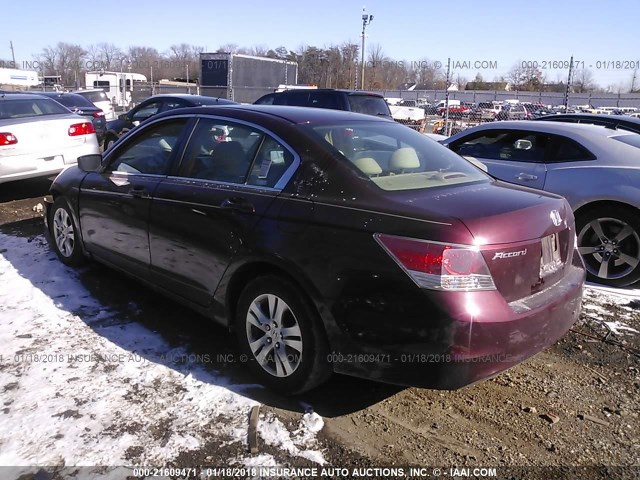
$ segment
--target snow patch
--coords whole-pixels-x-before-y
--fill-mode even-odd
[[[246,443],[249,411],[257,402],[230,389],[232,383],[219,372],[208,370],[198,363],[173,361],[174,356],[187,350],[172,347],[159,335],[132,321],[129,315],[103,305],[83,286],[78,271],[65,267],[49,249],[43,236],[28,239],[0,234],[0,363],[0,390],[4,408],[0,425],[0,466],[49,465],[101,466],[134,464],[169,465],[180,453],[200,448],[213,438],[219,442]],[[263,436],[290,454],[325,463],[321,453],[314,450],[318,419],[303,421],[301,437],[293,439],[282,423],[275,420],[266,423]],[[276,463],[272,457],[264,456],[240,460],[268,465]],[[134,302],[129,302],[132,311],[141,308]],[[32,472],[34,467],[20,467]]]

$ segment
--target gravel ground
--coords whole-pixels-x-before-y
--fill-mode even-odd
[[[260,451],[251,456],[244,441],[229,442],[227,436],[201,430],[196,442],[174,450],[166,457],[152,457],[163,466],[226,465],[237,458],[246,466],[278,465],[320,467],[313,455],[302,456],[285,442],[273,441],[269,425],[277,424],[283,431],[300,432],[304,414],[313,411],[321,416],[325,426],[311,438],[313,448],[329,466],[348,467],[350,477],[354,467],[390,466],[405,467],[444,467],[439,473],[454,478],[473,477],[473,471],[462,468],[497,467],[498,478],[592,478],[640,478],[640,289],[613,290],[590,287],[586,288],[581,319],[564,338],[530,360],[490,380],[453,392],[398,387],[338,376],[320,389],[297,398],[284,398],[252,385],[244,370],[232,362],[198,365],[216,378],[224,377],[226,385],[246,385],[241,390],[230,388],[247,400],[246,405],[262,405],[258,433]],[[165,344],[189,353],[235,353],[232,339],[225,331],[204,321],[192,312],[99,265],[91,265],[78,273],[78,280],[91,298],[116,313],[122,322],[150,330]],[[36,254],[46,248],[38,212],[33,210],[46,192],[46,184],[37,181],[0,191],[0,231],[12,237],[26,238]],[[153,432],[145,437],[146,444],[128,451],[128,462],[136,464],[147,450],[159,445],[173,434],[172,423],[158,421],[138,427]],[[565,476],[535,468],[563,466],[582,467],[629,467],[597,471],[571,471]],[[143,402],[143,391],[130,390],[128,395]],[[365,478],[392,476],[364,470]],[[0,436],[16,432],[5,432],[0,420]],[[0,385],[5,397],[7,385]],[[166,413],[160,408],[158,420]],[[35,340],[46,343],[47,337]]]

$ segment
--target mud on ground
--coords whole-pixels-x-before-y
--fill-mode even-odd
[[[263,411],[271,412],[287,425],[297,423],[305,409],[311,407],[325,419],[325,426],[319,437],[326,460],[336,466],[406,465],[455,467],[496,466],[640,466],[640,335],[629,330],[616,330],[616,321],[640,332],[640,296],[625,291],[620,295],[587,288],[580,320],[562,340],[533,358],[493,379],[453,392],[397,387],[338,376],[321,388],[297,398],[285,398],[263,391],[256,391],[254,398],[263,403]],[[148,311],[155,330],[195,351],[214,347],[227,352],[233,339],[220,329],[188,322],[177,327],[171,318],[193,316],[189,311],[102,267],[93,266],[85,276],[87,285],[103,301],[113,300],[115,306],[134,300],[141,312]],[[4,233],[33,236],[42,233],[38,220],[25,221],[42,215],[33,209],[47,192],[48,182],[31,181],[0,185],[0,221]],[[183,453],[171,462],[176,465],[216,464],[217,452],[224,452],[225,458],[236,446],[222,447],[214,437],[208,445]],[[286,465],[308,465],[309,461],[280,452],[278,458]],[[230,365],[228,375],[245,379],[245,372]],[[203,342],[202,338],[211,338],[212,330],[217,338],[215,342]],[[146,322],[144,312],[137,321]]]

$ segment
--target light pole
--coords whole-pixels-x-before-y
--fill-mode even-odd
[[[362,36],[361,59],[361,89],[364,90],[365,82],[365,34],[366,26],[370,24],[373,19],[373,15],[367,15],[365,12],[365,8],[363,8],[362,21]]]

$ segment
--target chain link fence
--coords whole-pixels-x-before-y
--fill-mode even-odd
[[[412,90],[385,90],[380,92],[391,102],[398,106],[413,105],[421,106],[424,111],[424,121],[420,123],[413,122],[403,119],[401,113],[395,114],[393,105],[391,108],[395,119],[425,133],[434,133],[449,136],[470,127],[486,122],[505,120],[528,120],[551,114],[562,113],[631,114],[640,113],[640,93],[571,93],[567,94],[551,92],[483,91]]]
[[[640,93],[574,93],[542,91],[468,90],[421,89],[399,90],[371,90],[385,97],[395,120],[420,132],[441,134],[449,136],[467,128],[486,122],[505,120],[516,120],[533,119],[547,114],[581,112],[608,114],[629,114],[640,113]],[[134,84],[131,94],[131,107],[154,95],[161,94],[194,94],[231,99],[240,103],[252,103],[262,96],[274,91],[275,87],[202,87],[195,83],[167,82]],[[41,87],[50,92],[55,87]]]

